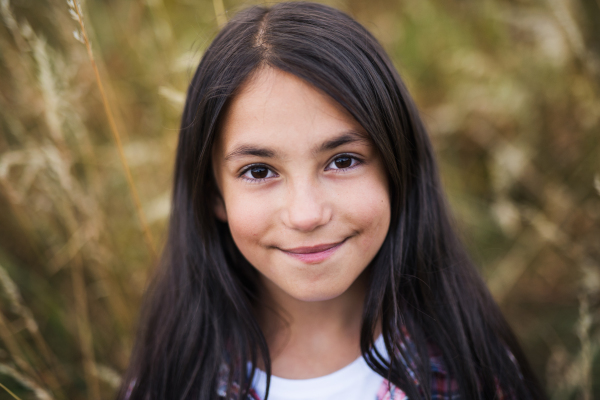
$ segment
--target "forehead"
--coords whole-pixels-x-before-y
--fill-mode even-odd
[[[278,148],[279,151],[288,155],[305,152],[343,132],[351,132],[362,137],[364,142],[369,142],[369,136],[356,120],[338,103],[303,80],[291,74],[272,68],[263,68],[252,75],[240,88],[239,92],[230,102],[221,120],[220,131],[215,150],[223,155],[234,148],[245,145],[261,145]]]

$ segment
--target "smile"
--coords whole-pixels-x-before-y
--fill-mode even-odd
[[[325,244],[309,247],[301,247],[290,249],[279,249],[284,253],[305,263],[314,264],[321,262],[331,257],[342,245],[347,239],[347,238],[340,242],[331,244]]]

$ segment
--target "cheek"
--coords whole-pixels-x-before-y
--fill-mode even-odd
[[[363,230],[360,240],[359,245],[363,251],[371,257],[375,255],[381,246],[387,234],[390,223],[390,212],[389,199],[374,199],[366,205],[361,214],[360,212],[358,222]]]
[[[341,207],[345,210],[344,215],[358,233],[361,241],[367,247],[373,244],[381,243],[386,235],[390,224],[391,212],[389,194],[387,187],[387,182],[380,178],[370,177],[355,185],[352,189],[352,193],[344,193],[339,198]]]
[[[251,195],[243,196],[238,195],[225,199],[228,223],[231,234],[236,244],[244,256],[250,261],[256,257],[256,250],[259,248],[261,239],[264,235],[271,224],[272,212],[269,212],[269,205],[265,199],[257,198]]]

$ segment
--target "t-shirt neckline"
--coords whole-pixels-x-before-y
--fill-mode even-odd
[[[280,397],[299,399],[306,399],[309,391],[314,393],[318,393],[322,396],[326,396],[338,392],[345,387],[351,385],[354,380],[374,373],[361,355],[354,361],[338,370],[326,375],[318,377],[305,379],[287,379],[271,375],[271,381],[269,397],[277,398]],[[266,386],[266,372],[257,368],[255,374],[252,386],[256,389],[259,394],[264,394]],[[387,357],[383,336],[381,334],[375,342],[375,347],[382,356]]]

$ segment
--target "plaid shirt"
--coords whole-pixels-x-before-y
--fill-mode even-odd
[[[429,349],[430,375],[431,400],[459,400],[460,396],[457,383],[449,374],[445,366],[441,352],[436,348],[430,345]],[[394,385],[384,379],[378,392],[375,400],[404,400],[408,399],[405,393]],[[418,386],[418,382],[409,366],[410,374]],[[404,365],[412,365],[413,363],[407,363],[403,360]]]

